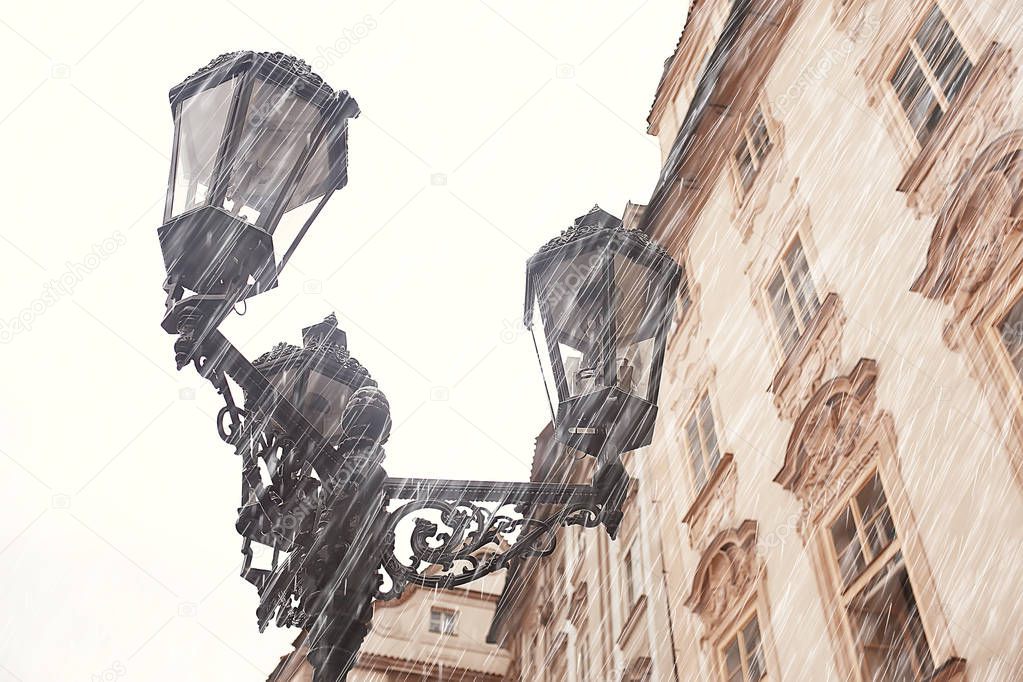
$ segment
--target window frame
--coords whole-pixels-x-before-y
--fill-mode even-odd
[[[1015,360],[1013,354],[1009,348],[1001,328],[1009,316],[1017,306],[1023,306],[1023,291],[1017,291],[1007,297],[1008,303],[994,314],[989,325],[995,344],[998,348],[1000,358],[1008,373],[1014,380],[1018,388],[1023,389],[1023,342],[1018,348],[1016,357],[1021,360],[1018,366]],[[1014,324],[1019,326],[1021,340],[1023,337],[1023,308],[1020,317]]]
[[[739,136],[735,144],[731,146],[728,154],[730,171],[739,205],[744,204],[746,199],[754,192],[758,181],[766,164],[777,144],[776,132],[769,116],[764,102],[758,96],[754,101],[752,108],[744,118],[739,130]],[[759,113],[767,139],[767,145],[762,156],[757,156],[757,147],[749,128]],[[744,187],[742,171],[737,156],[740,149],[744,149],[749,155],[753,168],[753,173],[748,187]]]
[[[832,508],[821,518],[818,528],[820,535],[819,541],[831,585],[831,595],[837,607],[844,646],[849,657],[852,679],[867,682],[864,657],[849,612],[850,605],[872,581],[882,575],[895,556],[901,554],[903,568],[910,583],[919,623],[924,635],[932,672],[940,667],[938,645],[924,612],[925,603],[920,594],[920,581],[915,579],[907,552],[915,553],[914,548],[907,547],[899,523],[892,496],[903,492],[889,487],[880,461],[864,468],[852,483],[845,486],[845,492],[834,500]],[[894,532],[894,538],[879,552],[870,558],[856,576],[846,585],[843,579],[838,553],[831,531],[832,526],[850,507],[859,512],[857,497],[872,481],[875,476],[878,480],[885,498],[885,504]],[[870,550],[865,534],[861,533],[859,516],[854,514],[858,542],[865,558]],[[934,587],[929,580],[925,589]]]
[[[458,610],[439,606],[431,606],[430,608],[428,632],[442,636],[458,636],[457,630],[458,618]],[[434,629],[434,615],[439,616],[437,629]],[[446,622],[450,623],[450,631],[445,630]],[[449,621],[444,619],[449,616]]]
[[[634,538],[623,556],[623,577],[625,584],[626,608],[624,616],[626,620],[641,598],[645,593],[641,579],[642,570],[636,570],[642,566],[638,564],[639,558],[639,538]]]
[[[823,305],[817,278],[814,274],[805,239],[797,229],[791,236],[768,272],[762,286],[767,314],[774,332],[772,335],[776,350],[782,359],[788,357],[798,346],[804,335],[812,326]],[[797,309],[798,303],[795,284],[787,260],[788,255],[793,252],[797,245],[807,266],[806,270],[813,292],[816,303],[806,320],[802,320],[802,311]],[[789,307],[796,325],[797,335],[789,348],[785,344],[780,320],[776,316],[770,291],[770,287],[779,272],[782,276],[782,281],[789,299]]]
[[[941,13],[959,45],[971,65],[970,71],[965,78],[963,87],[977,65],[981,55],[974,49],[963,26],[948,12],[950,3],[937,0],[919,0],[913,4],[912,11],[915,16],[908,32],[896,44],[893,58],[885,64],[880,74],[881,88],[886,105],[890,109],[906,151],[912,158],[934,139],[934,133],[940,125],[940,117],[935,129],[922,142],[918,137],[901,102],[899,93],[892,81],[906,55],[912,52],[916,67],[923,73],[928,89],[935,95],[944,119],[955,106],[956,94],[950,101],[935,77],[925,55],[916,43],[916,36],[934,7]]]
[[[760,620],[755,598],[753,603],[741,612],[734,622],[717,641],[715,649],[717,668],[719,677],[722,682],[729,682],[727,663],[727,650],[733,642],[737,642],[740,659],[740,670],[742,674],[742,682],[758,682],[770,677],[768,668],[764,630]],[[745,644],[745,628],[756,619],[759,636],[758,648],[760,653],[761,676],[754,680],[747,677],[749,659]]]
[[[694,498],[700,494],[712,479],[714,473],[725,457],[721,442],[719,421],[717,415],[714,402],[711,397],[709,385],[704,385],[697,397],[685,414],[681,427],[680,435],[683,447],[687,469],[691,480]],[[705,474],[703,482],[698,482],[693,462],[692,451],[688,431],[689,422],[695,419],[700,448],[700,452]],[[699,415],[705,397],[714,433],[714,440],[716,452],[716,459],[711,466],[707,444],[708,440],[704,430],[704,425]]]

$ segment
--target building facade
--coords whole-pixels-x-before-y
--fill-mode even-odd
[[[687,271],[666,356],[656,440],[626,462],[636,482],[619,540],[610,543],[603,533],[568,528],[554,555],[512,571],[490,634],[513,654],[511,680],[991,680],[1023,680],[1023,611],[1015,607],[1023,590],[1023,220],[1023,106],[1018,65],[1023,46],[1018,4],[1002,0],[695,0],[676,51],[666,63],[648,122],[662,149],[662,173],[646,207],[628,206],[625,220],[666,246]],[[587,467],[540,435],[533,479],[587,481]]]
[[[662,172],[647,204],[627,206],[624,219],[668,248],[687,273],[668,343],[655,442],[625,459],[635,480],[617,541],[591,529],[564,529],[553,555],[516,564],[480,625],[455,642],[430,631],[430,603],[422,590],[379,610],[356,679],[471,679],[429,665],[444,656],[485,661],[463,669],[527,682],[710,681],[1023,681],[1023,471],[1023,96],[1018,66],[1023,47],[1019,5],[1005,0],[695,0],[675,52],[667,61],[647,123],[662,149]],[[538,437],[531,479],[587,483],[593,464],[554,444],[549,429]],[[396,666],[384,650],[411,652],[428,667],[380,669],[377,661]],[[501,649],[484,649],[483,635]],[[449,628],[442,612],[435,627]]]
[[[464,587],[445,590],[433,590],[409,587],[399,599],[374,604],[373,626],[363,645],[356,665],[347,677],[350,682],[499,682],[505,679],[511,659],[508,652],[486,641],[486,634],[492,620],[496,603],[504,584],[504,576],[492,575]],[[268,677],[268,682],[313,682],[313,670],[307,659],[303,633],[296,641],[294,650],[282,659],[276,670]]]

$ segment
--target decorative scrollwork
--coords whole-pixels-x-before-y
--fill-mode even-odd
[[[383,600],[396,599],[411,584],[429,588],[450,588],[466,584],[503,568],[522,558],[547,556],[555,550],[558,530],[564,526],[595,527],[601,523],[602,505],[592,500],[571,502],[542,518],[523,516],[507,511],[513,504],[499,505],[495,510],[484,503],[438,499],[421,499],[408,502],[390,512],[386,527],[382,568],[392,585],[378,593],[377,598]],[[412,554],[408,563],[401,561],[396,553],[405,549],[397,544],[399,523],[413,518],[413,527],[407,542]],[[425,512],[440,520],[440,524],[428,517]]]

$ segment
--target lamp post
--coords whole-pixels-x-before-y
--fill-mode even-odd
[[[225,399],[217,419],[218,433],[241,456],[242,492],[236,528],[243,538],[243,575],[258,591],[257,621],[261,630],[271,623],[305,628],[316,682],[345,680],[369,627],[374,599],[396,599],[409,584],[445,588],[465,584],[528,557],[551,554],[562,525],[602,526],[615,537],[628,478],[620,455],[651,442],[665,341],[681,270],[667,253],[596,206],[531,258],[527,266],[526,323],[536,339],[558,441],[597,458],[593,480],[588,484],[388,478],[382,466],[391,425],[389,404],[369,373],[348,351],[347,338],[332,315],[302,331],[303,346],[280,344],[251,363],[217,329],[236,304],[277,285],[280,272],[332,192],[347,182],[347,123],[359,110],[349,94],[331,89],[299,59],[277,53],[240,52],[220,56],[170,91],[176,133],[164,221],[158,232],[166,269],[164,330],[177,337],[174,346],[178,369],[191,364]],[[286,223],[294,236],[281,255],[276,247]],[[253,566],[257,547],[272,556],[268,567]]]

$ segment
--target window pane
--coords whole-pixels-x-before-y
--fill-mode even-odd
[[[876,556],[895,539],[895,528],[886,501],[880,478],[875,474],[871,481],[861,490],[856,499],[862,515],[861,521],[865,532],[870,550],[871,556]]]
[[[999,326],[999,332],[1004,346],[1020,377],[1023,378],[1023,296],[1013,306],[1003,319]]]
[[[724,657],[725,671],[729,682],[735,680],[741,682],[743,673],[742,668],[738,642],[736,638],[731,641],[725,651]]]
[[[932,4],[931,8],[914,37],[917,44],[923,52],[927,53],[932,47],[943,26],[947,26],[947,22],[936,4]]]
[[[781,344],[785,351],[792,350],[799,337],[799,330],[795,320],[793,306],[784,279],[783,272],[779,269],[770,283],[768,289],[772,311]]]
[[[936,127],[943,113],[940,107],[937,97],[931,88],[912,51],[907,49],[902,61],[892,77],[891,81],[899,97],[900,104],[905,112],[908,120],[921,144],[926,140]]]
[[[951,100],[960,89],[969,71],[972,66],[953,30],[938,8],[934,6],[917,35],[917,42],[934,74],[941,86],[947,99]]]
[[[918,66],[915,55],[907,48],[902,60],[892,76],[891,82],[898,96],[903,109],[908,113],[912,105],[920,96],[922,91],[927,88],[926,78]]]
[[[805,328],[819,308],[818,298],[801,243],[797,237],[792,247],[786,256],[786,261],[791,279],[791,284],[796,296],[799,312]]]
[[[455,612],[438,609],[431,609],[429,631],[435,633],[447,635],[455,635],[456,616]]]
[[[965,64],[968,68],[969,61],[963,49],[947,24],[943,29],[940,43],[926,53],[927,60],[948,99],[952,98],[955,93],[949,93],[949,85],[962,70]],[[961,77],[965,80],[965,74]]]
[[[866,566],[852,513],[851,507],[847,507],[841,515],[833,523],[831,527],[831,533],[838,562],[843,587],[848,586],[855,577],[859,575]]]
[[[704,448],[707,458],[708,474],[715,469],[720,459],[720,455],[716,435],[716,429],[708,393],[704,393],[701,399],[699,409],[700,415],[701,427],[704,439]]]
[[[849,604],[848,611],[856,642],[860,650],[867,679],[879,681],[911,682],[926,678],[933,670],[930,652],[912,588],[900,552],[881,570]]]
[[[968,76],[972,69],[972,64],[964,55],[963,60],[957,63],[954,69],[949,69],[947,76],[942,75],[942,84],[945,90],[946,98],[952,100],[959,92],[965,83]]]
[[[761,679],[765,674],[765,666],[763,661],[763,657],[759,627],[756,616],[743,628],[743,638],[747,663],[747,680],[754,682]]]
[[[707,473],[705,469],[701,447],[700,437],[697,422],[697,416],[695,412],[690,417],[686,425],[686,438],[689,451],[689,455],[694,475],[694,480],[697,491],[701,490],[706,481]]]
[[[738,146],[735,153],[735,159],[737,164],[741,188],[744,193],[749,191],[752,186],[756,173],[753,160],[745,138],[743,137]]]
[[[632,607],[637,599],[637,593],[635,587],[635,577],[633,561],[633,551],[631,550],[626,554],[625,561],[627,599],[626,612],[631,611]]]
[[[929,100],[929,107],[924,118],[921,126],[917,132],[917,139],[922,144],[929,138],[936,128],[944,112],[941,108],[936,97],[930,89],[928,89],[925,98]]]
[[[759,164],[765,158],[772,145],[769,134],[763,114],[761,110],[757,107],[750,121],[748,128],[753,151]]]
[[[683,269],[679,287],[679,297],[677,314],[679,318],[684,317],[692,304],[687,272]]]

